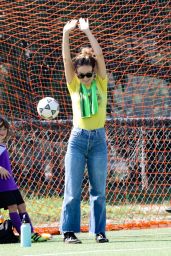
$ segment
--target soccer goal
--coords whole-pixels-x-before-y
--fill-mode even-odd
[[[72,125],[72,112],[70,98],[66,86],[61,50],[62,30],[66,21],[75,18],[89,18],[92,31],[98,39],[104,53],[109,80],[108,85],[108,97],[106,129],[108,146],[108,173],[106,190],[107,200],[107,229],[156,226],[169,226],[171,222],[165,209],[170,206],[171,182],[171,114],[170,41],[169,34],[170,30],[169,17],[170,8],[168,0],[158,1],[139,0],[135,1],[126,0],[120,1],[109,0],[105,1],[75,1],[43,0],[30,1],[26,0],[14,1],[2,0],[0,4],[1,16],[0,31],[0,86],[1,114],[6,116],[12,125],[11,133],[8,143],[15,178],[25,199],[31,216],[36,226],[43,227],[58,227],[64,190],[64,159],[67,143]],[[45,97],[54,97],[58,102],[61,109],[56,119],[49,121],[42,120],[38,115],[36,108],[38,101]],[[88,226],[89,204],[88,175],[85,169],[82,194],[82,216],[83,230]],[[88,44],[86,37],[76,29],[76,37],[71,35],[71,51],[73,56],[80,47]]]

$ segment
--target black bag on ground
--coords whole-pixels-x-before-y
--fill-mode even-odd
[[[16,243],[20,242],[19,241],[19,236],[16,236],[13,231],[13,228],[11,220],[5,220],[4,222],[0,224],[0,244]]]

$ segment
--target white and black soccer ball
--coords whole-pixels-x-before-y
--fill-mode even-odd
[[[37,107],[37,111],[41,118],[42,117],[44,119],[53,119],[57,117],[59,112],[59,106],[58,101],[51,97],[46,97],[42,99],[38,102]]]

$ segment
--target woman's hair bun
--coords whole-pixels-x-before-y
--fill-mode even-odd
[[[94,69],[96,62],[96,58],[92,48],[88,47],[83,47],[85,48],[82,48],[80,53],[73,59],[74,63],[75,70],[78,66],[87,65],[91,65]]]
[[[85,57],[87,56],[88,57],[94,57],[94,53],[92,48],[88,47],[85,47],[81,49],[81,55]]]

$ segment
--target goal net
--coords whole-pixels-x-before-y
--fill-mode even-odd
[[[64,190],[64,159],[68,139],[72,126],[72,113],[70,97],[67,90],[61,53],[62,30],[65,23],[70,19],[89,18],[90,27],[102,47],[105,58],[109,80],[108,85],[108,98],[106,127],[108,147],[108,174],[106,190],[107,198],[107,221],[109,229],[140,226],[144,227],[150,225],[171,225],[165,209],[170,206],[171,162],[170,150],[171,146],[171,95],[170,72],[171,60],[170,25],[169,21],[170,9],[168,0],[158,1],[140,0],[116,1],[112,0],[102,1],[76,1],[38,0],[34,1],[26,0],[11,1],[7,0],[0,0],[0,100],[1,114],[7,117],[11,124],[11,135],[8,141],[8,146],[15,178],[26,201],[28,210],[36,226],[58,227]],[[58,118],[52,121],[42,121],[37,113],[36,108],[38,101],[45,96],[53,97],[59,101],[60,111]],[[89,209],[88,205],[89,195],[87,170],[85,169],[82,194],[82,218],[84,229],[88,222]],[[73,55],[79,51],[80,47],[89,45],[88,41],[84,34],[77,28],[71,36],[71,51]]]

